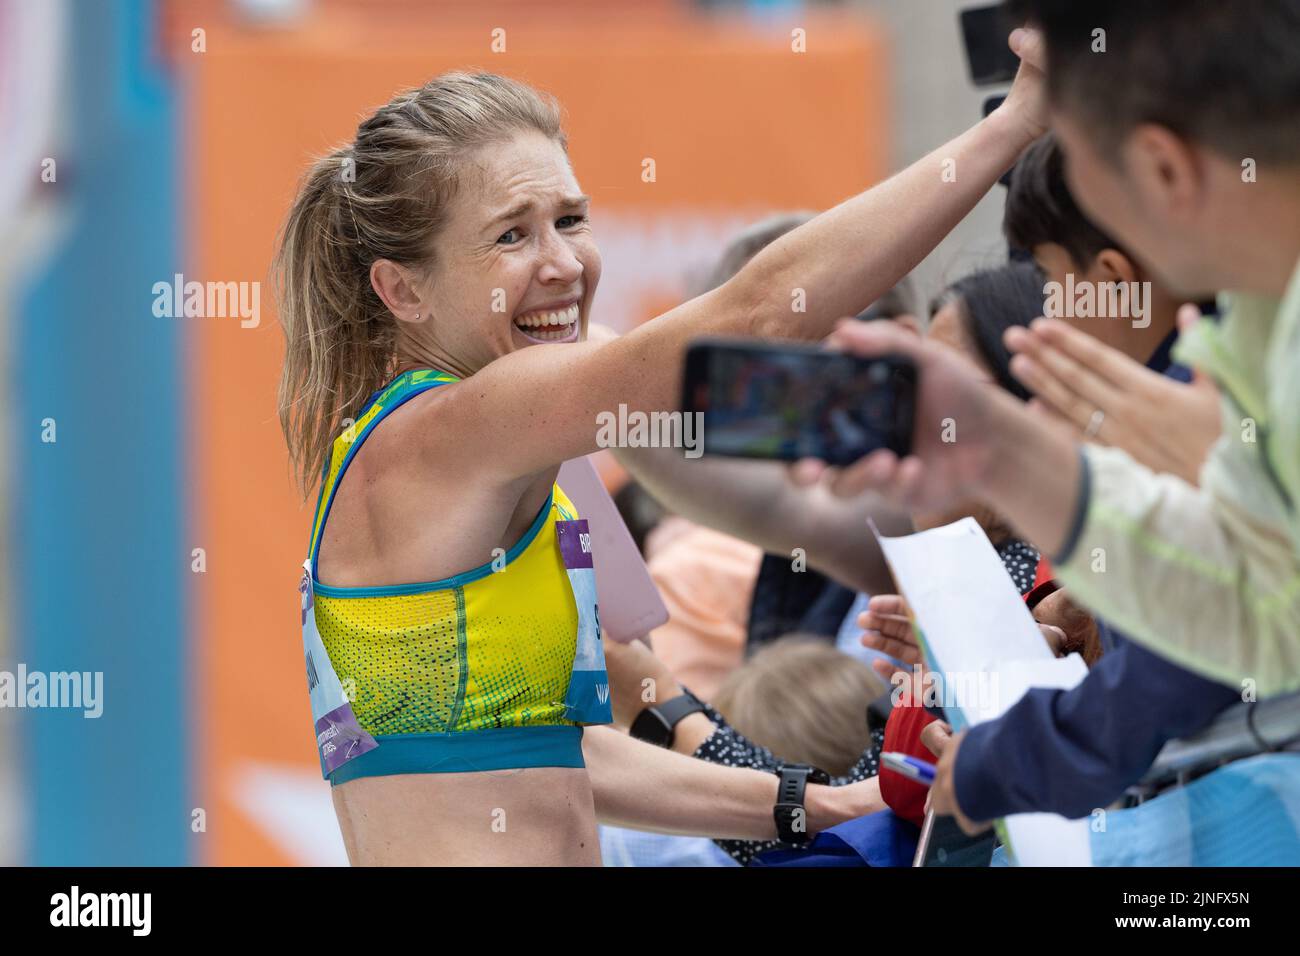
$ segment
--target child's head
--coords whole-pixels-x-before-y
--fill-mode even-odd
[[[1065,288],[1068,276],[1073,276],[1073,287],[1098,289],[1109,283],[1150,282],[1150,275],[1137,259],[1083,215],[1066,184],[1063,154],[1054,136],[1049,134],[1036,141],[1024,154],[1013,171],[1005,205],[1003,229],[1010,245],[1030,252],[1048,280]],[[1158,332],[1167,332],[1173,328],[1173,306],[1167,294],[1153,283],[1151,300],[1146,303]],[[1107,320],[1090,315],[1077,316],[1072,308],[1059,317],[1091,335],[1107,340]],[[1149,355],[1138,352],[1134,357],[1145,361]]]
[[[981,373],[1001,388],[1025,402],[1032,396],[1010,372],[1011,354],[1003,341],[1007,328],[1027,325],[1041,314],[1043,277],[1039,269],[1027,262],[1011,262],[994,268],[980,269],[950,284],[933,302],[927,336],[958,351],[977,366]]]
[[[996,268],[980,270],[953,283],[936,300],[927,333],[929,339],[953,350],[973,364],[981,376],[1022,400],[1029,400],[1029,392],[1010,372],[1010,354],[1003,340],[1005,331],[1012,326],[1026,326],[1042,312],[1042,275],[1035,265],[1025,262],[1014,262]],[[1011,526],[988,507],[974,500],[961,500],[935,512],[915,512],[912,519],[918,531],[941,526],[967,516],[974,517],[994,545],[1000,545],[1013,537]]]
[[[835,776],[846,774],[872,743],[866,715],[868,705],[889,690],[869,666],[839,651],[825,639],[789,635],[765,647],[729,675],[713,701],[718,711],[740,732],[786,761],[811,764]]]
[[[1029,251],[1048,279],[1063,283],[1067,274],[1073,273],[1077,281],[1127,281],[1141,277],[1140,268],[1118,243],[1087,219],[1070,193],[1065,180],[1063,155],[1054,135],[1048,134],[1030,145],[1012,172],[1004,213],[1003,231],[1011,246]]]

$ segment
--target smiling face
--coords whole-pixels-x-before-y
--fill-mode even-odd
[[[533,345],[576,342],[585,338],[591,301],[600,277],[601,259],[588,222],[588,198],[582,194],[562,146],[541,134],[529,132],[475,151],[462,166],[459,187],[447,210],[447,220],[434,241],[433,270],[420,284],[431,315],[406,329],[435,356],[442,356],[464,373],[471,373],[504,354]]]

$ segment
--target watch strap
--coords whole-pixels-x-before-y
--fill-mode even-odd
[[[777,796],[773,814],[780,841],[796,845],[804,845],[813,838],[807,827],[805,800],[807,783],[829,784],[830,778],[826,772],[806,764],[787,764],[780,767],[778,773],[779,779]]]
[[[633,722],[629,730],[630,735],[638,739],[664,747],[672,747],[676,725],[683,719],[691,714],[704,711],[704,704],[687,691],[662,703],[645,707]]]

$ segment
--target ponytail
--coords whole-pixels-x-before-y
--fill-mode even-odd
[[[333,442],[347,419],[358,416],[368,396],[385,384],[395,366],[398,324],[371,285],[370,268],[379,258],[422,268],[432,263],[432,244],[454,193],[459,162],[472,150],[522,131],[538,131],[565,146],[557,103],[523,84],[494,74],[447,73],[418,88],[401,93],[359,125],[355,141],[314,162],[301,186],[282,229],[274,269],[279,319],[287,342],[278,396],[279,416],[293,470],[304,497],[310,495],[328,462]]]
[[[369,264],[354,224],[345,176],[351,167],[351,148],[341,148],[314,162],[285,222],[275,264],[278,312],[286,340],[286,351],[278,395],[279,419],[288,443],[290,462],[304,496],[309,495],[328,458],[334,437],[340,433],[345,419],[355,416],[370,393],[385,380],[392,354],[395,327],[369,281]]]

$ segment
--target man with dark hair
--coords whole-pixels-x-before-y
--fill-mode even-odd
[[[1152,278],[1120,244],[1095,226],[1079,209],[1065,182],[1063,157],[1056,139],[1049,133],[1029,147],[1012,171],[1004,211],[1003,230],[1011,246],[1029,252],[1050,283],[1061,289],[1087,289],[1094,294],[1094,303],[1107,302],[1105,290],[1111,286],[1142,288],[1138,295],[1119,297],[1131,306],[1123,314],[1112,315],[1095,306],[1082,315],[1071,309],[1061,316],[1062,320],[1157,372],[1188,382],[1191,372],[1172,363],[1171,350],[1177,337],[1176,317],[1179,300]]]
[[[1179,342],[1175,355],[1216,379],[1224,396],[1223,437],[1210,452],[1198,489],[1171,475],[1155,475],[1115,448],[1084,446],[987,386],[946,355],[883,326],[844,325],[834,339],[859,355],[901,351],[918,361],[920,390],[913,454],[903,461],[879,451],[834,478],[841,494],[875,488],[912,507],[938,506],[961,496],[981,497],[1056,559],[1052,563],[1075,597],[1143,644],[1208,677],[1267,696],[1300,687],[1300,254],[1300,27],[1300,0],[1226,4],[1204,0],[1089,0],[1012,0],[1011,9],[1040,29],[1046,50],[1032,50],[1038,35],[1012,34],[1023,58],[1049,64],[1054,127],[1065,153],[1069,190],[1092,221],[1121,240],[1165,285],[1191,298],[1225,288],[1221,323],[1198,322]],[[1030,363],[1055,360],[1048,323],[1033,331],[1011,330],[1007,342]],[[961,736],[943,753],[933,795],[936,811],[961,814],[952,782]],[[955,417],[962,440],[944,443],[940,422]],[[800,469],[804,481],[821,473],[816,465]]]
[[[1049,54],[1048,92],[1061,127],[1085,133],[1098,154],[1119,170],[1126,162],[1125,151],[1141,144],[1132,138],[1146,126],[1160,127],[1183,141],[1229,158],[1252,157],[1262,164],[1291,165],[1300,153],[1300,126],[1297,122],[1297,35],[1300,31],[1300,7],[1288,0],[1087,0],[1007,0],[1004,6],[1013,22],[1031,22],[1042,32]],[[1074,160],[1073,144],[1067,143],[1067,154]]]
[[[1139,780],[1167,741],[1200,731],[1226,708],[1241,700],[1238,689],[1200,676],[1131,641],[1099,618],[1096,623],[1107,652],[1092,666],[1086,679],[1070,690],[1033,688],[1000,717],[972,726],[964,736],[954,776],[956,798],[971,819],[994,819],[1017,813],[1051,811],[1073,818],[1110,804]],[[1129,281],[1141,274],[1127,253],[1083,216],[1065,184],[1063,156],[1050,133],[1027,150],[1013,171],[1002,226],[1010,244],[1029,251],[1049,278],[1062,283],[1067,273],[1078,270],[1084,282]],[[1151,323],[1143,329],[1102,317],[1065,321],[1111,344],[1156,373],[1188,382],[1189,370],[1172,362],[1176,299],[1159,289]]]

